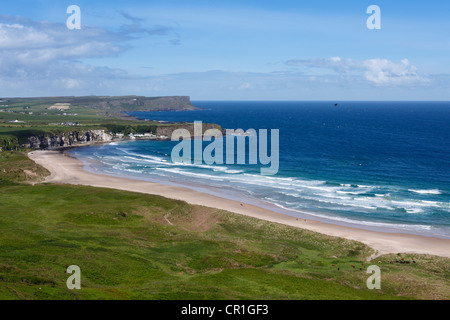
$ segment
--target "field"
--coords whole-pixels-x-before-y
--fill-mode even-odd
[[[101,129],[115,133],[143,133],[151,131],[161,124],[157,122],[143,121],[127,116],[126,112],[140,110],[146,111],[151,110],[190,110],[195,108],[190,102],[188,97],[141,97],[135,96],[113,97],[102,97],[93,96],[89,97],[59,97],[37,98],[8,98],[0,99],[0,149],[11,150],[19,150],[31,135],[53,135],[76,131]]]
[[[1,152],[0,157],[0,299],[297,299],[450,299],[450,259],[420,255],[400,255],[379,257],[369,262],[365,261],[374,251],[360,243],[336,238],[204,207],[189,205],[183,202],[156,196],[99,188],[49,184],[33,184],[48,173],[19,152]],[[369,290],[366,286],[366,268],[373,263],[381,268],[381,290]],[[78,265],[81,269],[81,290],[69,290],[66,286],[67,275],[66,270],[69,265]]]

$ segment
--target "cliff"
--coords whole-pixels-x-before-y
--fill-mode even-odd
[[[83,145],[97,143],[101,143],[120,140],[127,140],[130,138],[121,134],[114,134],[105,130],[86,130],[84,131],[79,131],[65,132],[54,134],[45,134],[33,135],[27,138],[26,142],[22,144],[22,147],[34,149],[49,149]],[[156,132],[149,132],[155,135],[152,136],[134,137],[132,139],[170,139],[173,131],[177,129],[187,129],[193,137],[193,124],[182,124],[178,125],[156,126]],[[215,124],[203,124],[203,131],[210,129],[217,129],[221,130],[221,127]],[[138,132],[144,135],[145,132]]]
[[[189,110],[196,109],[192,104],[189,96],[178,96],[156,97],[130,96],[128,97],[94,97],[84,103],[84,107],[91,108],[112,111],[126,112],[137,111],[167,111],[169,110],[174,111]]]
[[[153,97],[155,98],[138,97],[131,103],[127,105],[123,103],[122,107],[127,111],[147,111],[178,110],[187,110],[196,109],[192,104],[189,96],[172,96],[170,97]]]
[[[185,124],[183,125],[162,126],[158,126],[156,129],[156,135],[159,136],[163,136],[168,137],[170,138],[174,130],[179,129],[185,129],[189,131],[192,138],[194,135],[194,129],[193,124]],[[220,126],[216,124],[203,123],[202,126],[202,131],[204,132],[209,129],[215,129],[222,130]]]
[[[90,130],[82,132],[77,131],[66,133],[57,134],[51,135],[45,135],[33,136],[29,137],[27,142],[21,145],[26,148],[41,149],[48,149],[71,146],[87,144],[97,142],[107,142],[113,140],[113,136],[105,132],[105,130]]]

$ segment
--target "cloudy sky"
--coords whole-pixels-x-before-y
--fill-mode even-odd
[[[2,1],[0,8],[0,97],[64,95],[126,95],[131,94],[151,96],[188,95],[194,100],[450,100],[450,0],[419,1],[343,0],[292,1],[280,0],[234,0],[228,1],[206,0],[97,1],[73,0]],[[373,3],[381,8],[381,30],[369,30],[365,24],[369,16],[366,9]],[[81,10],[81,30],[68,30],[66,22],[70,15],[66,12],[69,5],[78,5]]]

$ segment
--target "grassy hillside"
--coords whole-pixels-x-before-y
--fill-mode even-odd
[[[17,153],[6,157],[3,152],[1,162],[6,172],[0,171],[0,237],[0,298],[5,299],[395,299],[406,298],[429,299],[450,299],[450,259],[427,256],[398,256],[380,257],[369,263],[364,262],[373,251],[361,243],[335,238],[205,207],[189,205],[183,202],[156,196],[99,188],[50,184],[30,185],[22,182],[20,175],[10,174],[11,164],[20,161],[19,165],[33,170],[34,163]],[[367,275],[364,268],[371,264],[378,264],[382,271],[382,290],[367,290],[366,285]],[[68,290],[65,283],[69,275],[64,272],[69,265],[79,265],[82,275],[81,290]],[[417,262],[409,264],[389,263],[403,258]]]
[[[4,182],[10,183],[14,182],[18,183],[25,182],[35,182],[40,181],[46,176],[50,174],[46,169],[38,165],[27,157],[25,153],[19,152],[0,152],[0,183]]]

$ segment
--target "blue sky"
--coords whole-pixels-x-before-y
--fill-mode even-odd
[[[133,94],[150,96],[189,95],[194,100],[450,100],[450,2],[441,0],[427,1],[328,1],[273,1],[261,0],[245,1],[175,1],[169,0],[157,1],[81,1],[17,0],[2,3],[0,7],[0,96],[84,95],[108,95]],[[73,3],[81,8],[81,30],[68,30],[65,23],[69,15],[65,10]],[[374,4],[381,8],[381,30],[370,30],[366,27],[367,7]]]

